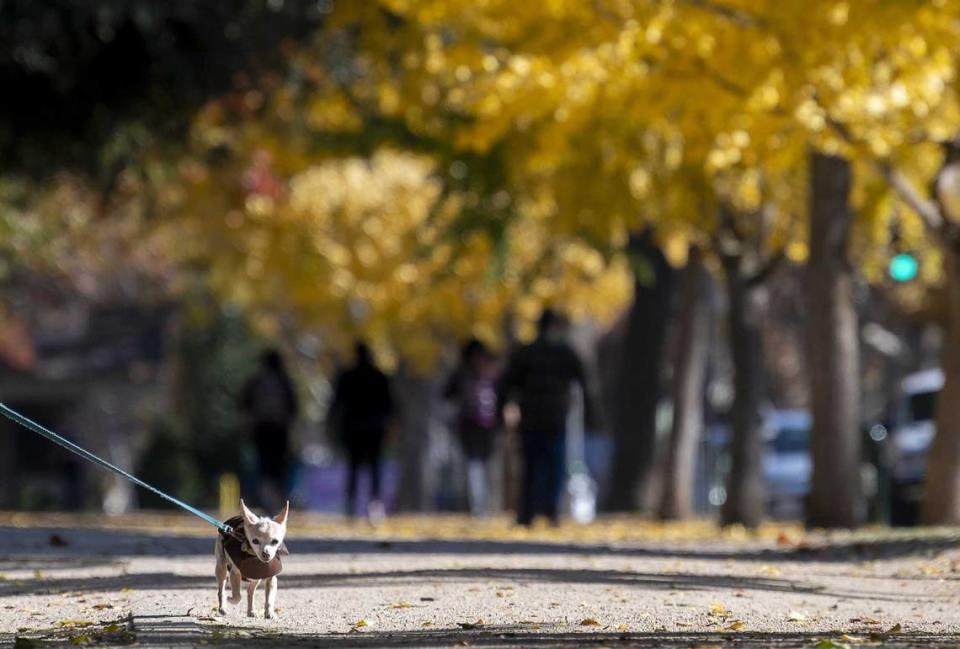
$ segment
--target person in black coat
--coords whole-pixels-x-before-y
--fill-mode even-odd
[[[371,519],[383,518],[384,510],[381,498],[381,457],[389,419],[394,409],[388,378],[374,363],[370,350],[366,344],[360,342],[355,345],[355,364],[338,375],[335,381],[334,393],[330,411],[331,424],[336,428],[340,440],[347,452],[349,462],[346,495],[346,512],[351,517],[355,512],[355,503],[360,467],[369,465],[372,496],[368,513]]]
[[[290,431],[300,410],[297,395],[279,352],[273,348],[262,352],[259,370],[248,379],[241,393],[240,408],[249,418],[259,462],[261,499],[268,506],[286,499],[291,461],[291,448]]]
[[[540,318],[538,336],[531,344],[524,346],[512,354],[498,390],[498,412],[502,413],[507,401],[516,401],[520,411],[519,431],[521,439],[524,473],[517,519],[520,525],[530,525],[537,514],[546,515],[554,525],[558,523],[558,507],[564,478],[566,425],[572,386],[578,382],[584,394],[588,394],[583,366],[577,354],[565,339],[564,322],[552,311],[546,309]]]

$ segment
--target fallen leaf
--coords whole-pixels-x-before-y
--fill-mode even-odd
[[[628,630],[629,626],[625,624],[621,624],[617,626],[617,630],[621,632],[629,631]]]
[[[484,626],[485,622],[481,619],[479,619],[473,623],[461,622],[457,624],[464,630],[474,630]]]
[[[103,603],[99,604],[96,604],[91,607],[96,610],[100,610],[113,609],[114,605],[110,604]]]
[[[94,624],[94,622],[86,620],[67,620],[61,621],[57,623],[58,626],[63,627],[80,628],[90,626]]]
[[[863,637],[856,636],[852,636],[847,634],[842,634],[840,640],[846,643],[854,643],[852,644],[860,643],[864,641]]]
[[[401,609],[412,608],[413,606],[412,604],[404,600],[403,600],[390,604],[391,609]]]
[[[355,630],[372,626],[369,622],[364,619],[359,619],[353,624],[352,628]]]
[[[735,621],[729,625],[725,630],[732,631],[739,631],[743,630],[746,626],[745,622],[739,621]]]
[[[600,626],[600,622],[594,618],[585,618],[580,622],[580,626]]]
[[[886,631],[872,632],[869,637],[871,641],[878,642],[885,640],[888,636],[900,633],[902,630],[902,625],[898,623]]]
[[[814,645],[814,649],[849,649],[848,645],[831,639],[823,639],[818,642]]]

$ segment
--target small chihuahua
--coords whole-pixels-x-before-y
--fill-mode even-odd
[[[288,554],[284,541],[289,511],[289,501],[275,518],[259,517],[250,510],[241,499],[242,514],[224,522],[233,529],[233,536],[220,531],[215,547],[216,568],[215,572],[218,586],[218,613],[225,616],[224,599],[227,578],[229,577],[232,593],[227,602],[237,604],[241,601],[240,588],[241,581],[247,581],[247,615],[254,618],[253,597],[261,581],[265,581],[265,601],[264,616],[268,619],[275,617],[275,600],[277,588],[277,576],[282,570],[280,555]]]

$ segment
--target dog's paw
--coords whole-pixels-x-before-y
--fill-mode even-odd
[[[248,610],[247,615],[247,616],[251,618],[255,618],[256,616],[255,612],[252,610]]]
[[[265,619],[272,619],[277,616],[276,615],[275,611],[269,609],[267,610],[266,610],[264,615]]]
[[[230,604],[235,605],[240,603],[242,598],[240,594],[236,594],[238,595],[231,595],[231,596],[227,598],[227,600]]]
[[[217,611],[218,615],[223,616],[227,615],[226,614],[226,610],[222,608],[219,608]]]

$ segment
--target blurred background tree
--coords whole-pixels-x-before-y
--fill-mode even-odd
[[[691,451],[704,423],[695,394],[711,350],[691,345],[712,292],[674,291],[676,267],[708,271],[724,291],[733,391],[730,401],[732,463],[722,521],[755,526],[763,516],[764,405],[768,400],[770,284],[803,263],[805,368],[812,415],[810,525],[855,526],[865,518],[861,472],[861,286],[868,281],[908,311],[943,299],[945,383],[925,501],[928,522],[960,521],[960,418],[951,405],[960,386],[960,299],[960,263],[955,263],[955,188],[948,187],[960,119],[956,91],[957,8],[947,2],[842,2],[838,0],[546,3],[380,0],[376,2],[243,2],[210,8],[189,3],[162,8],[118,0],[90,5],[3,3],[0,39],[10,43],[0,76],[15,99],[3,107],[0,225],[8,235],[0,245],[9,283],[24,284],[11,269],[72,277],[67,251],[100,266],[99,287],[114,263],[132,264],[164,294],[180,296],[197,286],[243,311],[257,334],[280,338],[294,331],[315,331],[334,357],[358,337],[370,338],[382,362],[421,378],[437,370],[455,339],[472,334],[501,348],[528,337],[542,307],[554,305],[615,333],[614,351],[602,354],[607,424],[615,440],[608,509],[688,512]],[[191,358],[215,374],[234,370],[248,347],[224,328],[217,341],[182,330]],[[920,250],[918,282],[895,288],[884,277],[888,257],[901,250]],[[657,480],[662,447],[655,414],[669,387],[675,409],[670,460]],[[209,414],[187,408],[193,427],[221,435],[236,422],[217,416],[221,431],[205,417],[223,408],[200,398]],[[195,378],[214,395],[231,392],[203,370]],[[681,342],[669,337],[678,317]]]

